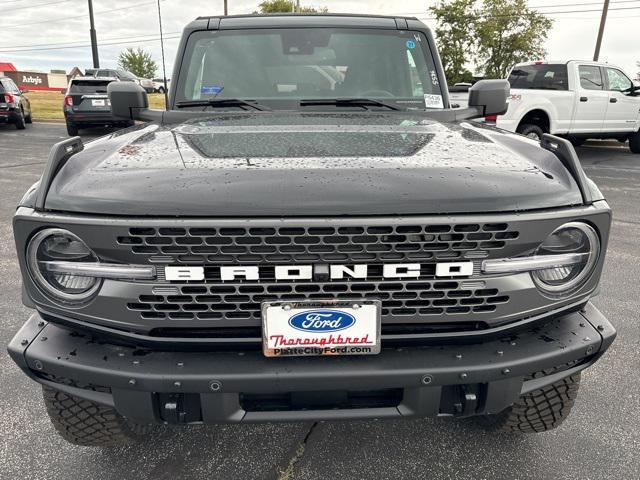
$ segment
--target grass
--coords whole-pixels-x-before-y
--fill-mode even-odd
[[[32,91],[26,94],[31,104],[34,121],[64,121],[63,109],[63,103],[64,97],[60,92],[42,91]],[[155,109],[164,109],[164,95],[160,94],[149,94],[149,100],[150,108]]]

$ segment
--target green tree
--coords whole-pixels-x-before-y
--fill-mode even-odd
[[[155,76],[157,69],[157,65],[149,53],[138,47],[137,49],[129,48],[121,52],[118,58],[118,66],[123,69],[129,71],[138,77],[147,78],[152,78]]]
[[[448,2],[442,1],[428,10],[436,17],[437,25],[435,32],[438,42],[438,48],[442,61],[448,85],[472,80],[472,74],[466,67],[475,49],[475,38],[470,23],[474,18],[476,0],[453,0]]]
[[[473,22],[475,36],[477,40],[477,50],[476,61],[486,78],[505,78],[512,66],[517,63],[538,58],[542,58],[547,54],[544,45],[553,22],[542,14],[528,8],[526,0],[483,0],[481,13]]]
[[[265,0],[259,4],[259,13],[263,14],[274,13],[290,13],[295,11],[297,13],[327,13],[328,9],[324,7],[318,9],[311,7],[302,6],[298,9],[296,2],[291,0]]]
[[[435,30],[446,76],[449,84],[465,81],[471,76],[468,67],[474,67],[487,78],[505,78],[509,70],[515,63],[544,57],[546,53],[544,45],[553,22],[542,14],[528,8],[526,0],[442,0],[439,4],[429,9],[436,19],[437,25]]]

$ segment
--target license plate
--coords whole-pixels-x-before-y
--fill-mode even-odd
[[[103,99],[93,99],[92,102],[92,106],[102,106],[102,107],[106,106],[106,101]]]
[[[262,304],[263,340],[263,354],[268,357],[287,356],[351,355],[376,354],[380,352],[380,315],[381,305],[379,301],[355,301],[349,302],[317,301],[315,302],[267,302]]]

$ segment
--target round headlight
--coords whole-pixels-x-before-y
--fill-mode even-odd
[[[561,226],[551,233],[535,252],[536,255],[549,255],[576,254],[576,262],[567,265],[535,271],[531,273],[533,279],[539,289],[546,293],[557,296],[569,294],[582,286],[589,278],[597,262],[600,251],[600,243],[599,238],[595,230],[587,224],[579,222],[572,222]]]
[[[39,231],[30,241],[27,248],[27,264],[31,277],[38,287],[49,297],[53,300],[64,303],[81,303],[92,297],[100,287],[101,280],[95,277],[56,272],[54,267],[57,262],[98,262],[97,256],[86,245],[81,239],[67,230],[53,228]]]

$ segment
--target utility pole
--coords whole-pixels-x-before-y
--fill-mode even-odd
[[[92,0],[88,0],[89,15],[90,23],[90,34],[92,54],[93,64],[93,68],[99,68],[99,61],[97,41],[96,30],[95,30],[93,10]]]
[[[224,16],[227,16],[228,14],[228,0],[224,0]]]
[[[162,26],[161,13],[160,0],[157,0],[158,14],[160,34],[162,63],[163,73],[164,94],[165,100],[165,109],[168,109],[168,89],[166,73],[165,60],[164,50],[163,35]]]
[[[608,11],[609,4],[609,0],[604,0],[604,3],[599,30],[597,38],[593,60],[598,62],[599,57],[602,39],[605,25]]]

